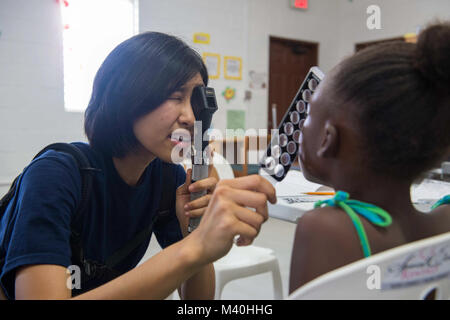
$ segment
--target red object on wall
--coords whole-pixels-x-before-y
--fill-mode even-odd
[[[308,7],[308,0],[295,0],[294,5],[295,8],[303,9],[307,9]]]
[[[62,0],[62,1],[65,7],[68,7],[69,5],[69,4],[68,0]],[[61,0],[57,0],[55,1],[59,4],[61,1]]]

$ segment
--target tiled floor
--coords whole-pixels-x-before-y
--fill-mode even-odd
[[[295,228],[295,224],[273,218],[269,218],[261,229],[260,233],[252,245],[273,249],[278,259],[283,287],[283,294],[286,298],[288,291],[290,260]],[[226,285],[222,293],[222,299],[251,300],[257,300],[274,299],[273,293],[272,278],[271,273],[265,273],[259,275],[233,280]],[[157,240],[153,238],[148,249],[144,259],[146,259],[160,250]],[[175,294],[173,298],[177,299],[179,295]]]

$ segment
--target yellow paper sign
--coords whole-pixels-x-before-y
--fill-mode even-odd
[[[242,78],[242,59],[238,57],[225,56],[224,59],[224,78],[226,79],[241,80]]]
[[[194,33],[193,37],[193,41],[194,43],[209,44],[210,42],[210,34],[204,33]]]
[[[218,79],[220,76],[220,56],[219,54],[203,52],[203,60],[206,66],[208,73],[210,79]]]

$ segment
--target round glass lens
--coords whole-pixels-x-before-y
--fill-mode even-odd
[[[317,87],[318,83],[315,79],[311,79],[308,83],[308,86],[311,91],[315,91]]]
[[[296,130],[295,132],[294,130],[293,137],[294,141],[297,143],[299,143],[300,134],[301,132],[300,130]]]
[[[284,126],[284,130],[285,132],[288,136],[292,135],[293,131],[294,131],[294,127],[292,123],[291,122],[287,122]]]
[[[297,146],[296,148],[296,143],[294,141],[290,141],[287,146],[287,150],[289,154],[293,154],[296,152]]]
[[[294,124],[298,124],[299,120],[300,120],[300,116],[298,112],[297,111],[293,111],[290,116],[291,122]]]
[[[301,121],[300,119],[299,126],[300,131],[302,129],[304,125],[305,119],[302,119]]]
[[[304,101],[303,100],[299,100],[296,105],[296,108],[299,113],[304,113],[306,110],[306,105]]]
[[[265,165],[267,169],[272,170],[274,169],[275,165],[275,159],[271,157],[269,157],[265,159]]]
[[[305,90],[304,91],[302,95],[303,99],[305,102],[309,102],[311,98],[311,91],[307,89]]]
[[[291,160],[290,159],[290,155],[286,152],[282,154],[280,160],[281,164],[285,166],[289,165]]]
[[[275,168],[275,175],[278,177],[282,177],[284,173],[284,167],[280,164],[278,164]]]

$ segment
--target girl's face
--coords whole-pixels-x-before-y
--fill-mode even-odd
[[[191,97],[194,87],[205,84],[199,72],[195,76],[182,86],[180,90],[175,92],[163,103],[154,110],[136,121],[133,127],[134,133],[137,139],[140,143],[153,158],[157,157],[166,162],[171,162],[171,156],[173,148],[177,145],[178,141],[171,139],[172,133],[178,129],[184,129],[189,131],[192,138],[195,119],[191,103]]]
[[[304,125],[301,131],[298,156],[300,166],[304,175],[308,180],[323,184],[325,184],[325,173],[327,169],[324,158],[320,151],[324,145],[324,141],[327,137],[326,124],[329,119],[329,113],[327,109],[330,108],[330,103],[333,103],[328,98],[326,92],[329,85],[326,76],[318,87],[312,98],[308,108],[308,114],[305,120]]]

